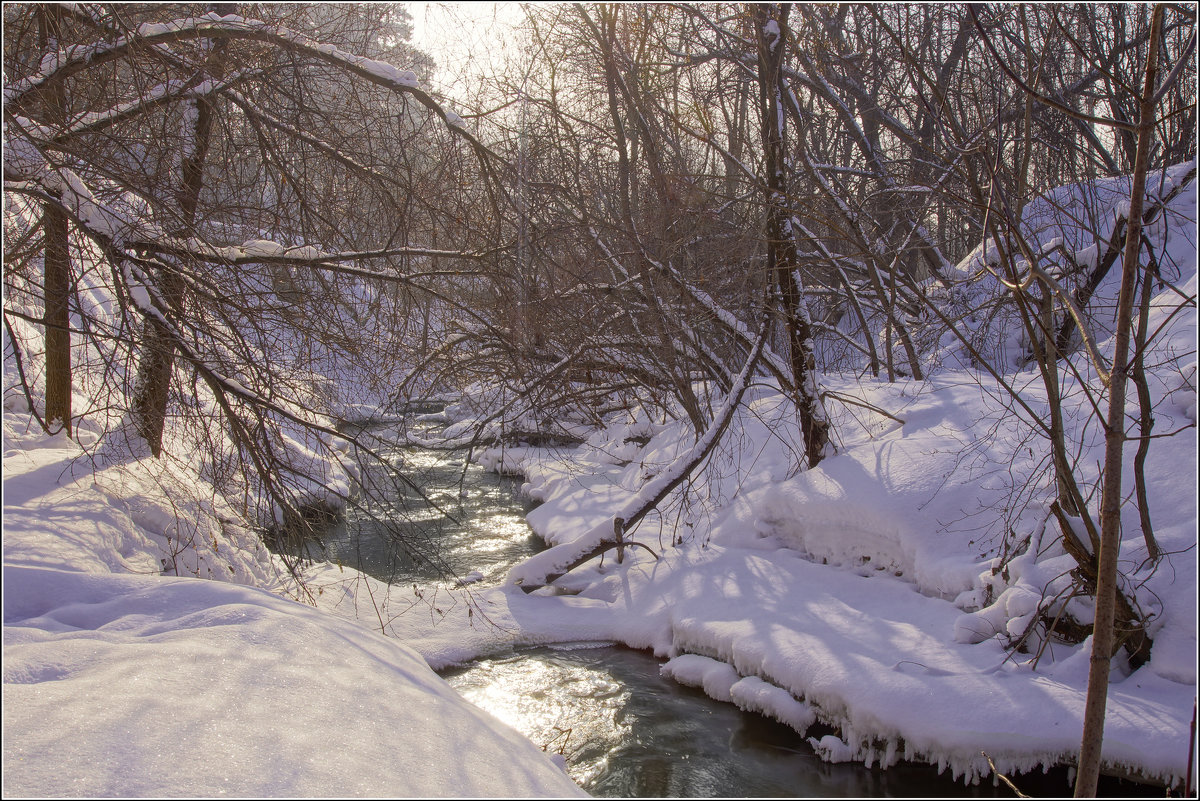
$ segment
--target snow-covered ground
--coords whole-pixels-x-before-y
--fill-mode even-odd
[[[299,588],[186,462],[124,459],[92,464],[74,441],[40,434],[19,397],[6,392],[4,418],[4,791],[6,795],[218,795],[561,796],[581,792],[547,754],[459,698],[431,670],[516,645],[605,639],[655,651],[675,679],[804,731],[817,720],[840,732],[812,742],[825,759],[887,766],[904,757],[929,761],[971,780],[989,773],[984,751],[1004,773],[1071,761],[1079,747],[1090,644],[1047,640],[1039,608],[1088,622],[1089,602],[1070,593],[1072,567],[1048,510],[1046,448],[993,380],[962,362],[950,343],[932,355],[945,366],[925,381],[881,382],[828,375],[824,388],[888,413],[830,400],[838,454],[801,473],[790,409],[771,387],[754,386],[703,471],[630,535],[655,551],[629,550],[619,566],[611,553],[556,581],[560,591],[523,592],[555,561],[554,549],[516,567],[504,586],[389,587],[350,570],[319,566]],[[1108,766],[1174,785],[1184,779],[1196,689],[1196,314],[1167,289],[1153,313],[1161,329],[1153,355],[1157,434],[1146,468],[1162,561],[1148,563],[1135,507],[1127,504],[1121,566],[1128,592],[1151,617],[1152,659],[1137,671],[1115,659],[1103,750]],[[593,433],[587,446],[566,450],[508,448],[483,455],[489,467],[524,473],[527,493],[543,502],[528,519],[547,542],[566,546],[596,531],[693,442],[685,426],[635,415]],[[1195,189],[1178,200],[1191,216],[1169,244],[1183,295],[1196,294]],[[1006,377],[1035,412],[1046,410],[1039,377],[1015,367]],[[1093,480],[1099,442],[1093,431],[1072,431],[1084,480]],[[1086,400],[1069,391],[1068,419],[1081,419]],[[89,447],[96,437],[85,423],[76,434]]]
[[[1030,422],[1051,416],[1041,376],[1023,362],[1029,346],[1012,311],[991,309],[1001,282],[985,268],[990,249],[982,246],[958,267],[963,285],[943,300],[963,315],[977,353],[992,360],[1009,388],[974,365],[954,336],[940,335],[927,355],[929,380],[888,383],[831,375],[825,379],[839,453],[810,471],[796,474],[798,435],[782,397],[768,387],[753,391],[706,468],[666,502],[672,513],[646,519],[632,537],[657,553],[629,549],[624,564],[593,561],[554,583],[572,595],[549,594],[532,606],[512,589],[539,585],[611,532],[613,516],[692,445],[687,427],[634,415],[595,434],[586,447],[567,453],[515,448],[485,454],[485,464],[526,475],[528,495],[542,502],[528,520],[553,547],[513,569],[502,605],[528,639],[608,638],[667,657],[666,674],[747,709],[767,713],[803,732],[817,720],[841,732],[811,742],[826,759],[887,766],[902,758],[928,761],[969,780],[989,774],[988,756],[1003,773],[1073,762],[1079,748],[1091,642],[1048,634],[1047,620],[1091,622],[1092,602],[1079,588],[1050,507],[1055,494],[1046,441]],[[1163,278],[1147,318],[1155,337],[1145,357],[1157,433],[1144,468],[1160,561],[1150,560],[1132,494],[1134,442],[1126,446],[1121,573],[1123,590],[1148,620],[1154,649],[1150,662],[1134,671],[1121,653],[1113,662],[1103,753],[1108,769],[1180,786],[1188,769],[1197,675],[1196,206],[1193,164],[1150,176],[1159,196],[1183,187],[1145,233],[1158,254]],[[1093,267],[1120,214],[1127,213],[1128,180],[1059,189],[1029,207],[1025,234],[1035,249]],[[1084,487],[1097,485],[1104,435],[1090,413],[1100,383],[1084,358],[1076,358],[1078,373],[1061,378],[1063,409],[1078,477]],[[1090,302],[1098,350],[1111,360],[1112,311],[1120,280],[1119,260]],[[438,649],[410,631],[430,654]]]
[[[396,639],[287,597],[294,592],[269,556],[229,523],[228,511],[208,506],[201,488],[149,461],[91,471],[74,442],[28,433],[28,420],[6,412],[4,471],[3,787],[5,796],[389,796],[567,796],[583,794],[558,766],[528,740],[461,699],[413,649]],[[166,564],[174,551],[180,568]]]
[[[970,778],[989,775],[985,751],[1003,773],[1071,762],[1079,747],[1091,642],[1040,644],[1034,635],[1025,654],[1008,648],[1029,628],[1038,607],[1068,582],[1072,564],[1032,506],[1026,519],[1038,541],[996,576],[997,554],[1015,476],[1029,475],[1034,459],[1014,460],[979,384],[934,381],[875,387],[869,400],[906,420],[903,426],[887,420],[814,470],[787,478],[783,448],[761,423],[778,403],[771,395],[750,403],[735,434],[740,446],[725,482],[740,482],[736,497],[709,522],[700,520],[683,545],[672,547],[673,527],[646,525],[635,536],[663,555],[659,560],[630,550],[623,565],[586,566],[556,583],[579,594],[542,598],[539,618],[569,620],[556,606],[584,616],[586,636],[615,639],[671,659],[663,669],[683,683],[703,687],[711,696],[766,713],[803,731],[816,720],[836,726],[843,736],[812,741],[827,759],[887,766],[899,759],[920,759]],[[1156,532],[1167,556],[1156,570],[1136,570],[1146,553],[1134,520],[1123,546],[1123,570],[1138,583],[1137,599],[1156,605],[1154,657],[1138,672],[1118,663],[1110,690],[1104,753],[1109,765],[1168,783],[1181,782],[1186,770],[1196,671],[1195,478],[1189,467],[1197,445],[1191,432],[1162,448],[1149,469],[1154,487],[1178,501],[1159,510]],[[536,529],[561,541],[584,535],[631,492],[631,474],[668,461],[671,436],[659,435],[628,465],[603,464],[603,448],[569,465],[534,452],[523,453],[534,492],[547,501],[529,516]],[[731,497],[735,488],[700,484],[693,492]],[[510,610],[527,630],[523,600],[509,597]],[[533,560],[514,571],[514,578],[530,577]]]

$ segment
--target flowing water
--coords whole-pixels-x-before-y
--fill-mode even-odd
[[[377,488],[370,493],[360,492],[355,505],[349,506],[318,542],[309,544],[308,556],[349,566],[390,583],[425,582],[464,577],[490,584],[500,583],[513,564],[545,547],[525,523],[524,515],[531,508],[518,494],[523,480],[489,472],[474,464],[463,465],[466,453],[387,447],[379,449],[392,465],[367,464],[363,481]]]
[[[712,699],[697,690],[685,688],[659,674],[659,661],[648,654],[620,647],[568,647],[531,649],[442,673],[461,695],[523,733],[547,751],[565,755],[570,776],[592,795],[612,797],[842,797],[994,795],[991,784],[972,789],[922,766],[900,765],[887,770],[872,770],[855,763],[829,764],[822,761],[793,729]]]
[[[926,766],[902,764],[881,771],[853,763],[822,763],[803,737],[788,727],[714,700],[659,675],[660,662],[650,654],[608,644],[588,643],[526,649],[442,672],[461,695],[521,732],[548,752],[564,756],[569,774],[592,795],[612,797],[781,797],[990,796],[1013,797],[1004,785],[964,786]],[[463,454],[406,449],[392,453],[398,468],[454,521],[427,505],[414,488],[393,481],[390,496],[348,511],[311,552],[397,584],[443,579],[441,570],[489,584],[499,583],[512,564],[544,547],[523,522],[529,506],[519,497],[520,480],[497,476],[472,465],[463,468]],[[1042,795],[1071,795],[1065,769],[1017,779],[1022,791]],[[1162,795],[1162,789],[1106,780],[1101,787],[1102,795]],[[395,545],[397,533],[419,543],[425,557],[415,558]],[[375,468],[374,480],[390,479],[384,468]]]

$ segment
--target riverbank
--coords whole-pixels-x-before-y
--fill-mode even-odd
[[[85,460],[77,443],[32,432],[28,415],[5,412],[3,782],[5,796],[295,797],[302,796],[473,797],[584,796],[547,753],[462,699],[431,671],[419,654],[402,642],[284,596],[297,593],[278,564],[198,478],[179,466],[148,460],[97,468]]]
[[[737,470],[701,489],[718,499],[735,497],[723,481],[736,475],[737,501],[693,518],[686,530],[645,526],[637,532],[662,558],[630,552],[624,564],[592,564],[558,583],[562,592],[524,593],[516,584],[391,586],[330,564],[312,568],[307,587],[316,606],[354,621],[343,622],[262,591],[297,592],[263,548],[187,473],[151,460],[93,471],[72,442],[29,433],[28,420],[7,413],[5,467],[6,787],[52,792],[68,780],[82,792],[220,794],[227,786],[260,795],[325,794],[331,782],[356,794],[398,793],[392,755],[411,738],[420,738],[419,767],[401,779],[413,794],[516,793],[566,795],[546,755],[457,699],[427,671],[537,642],[612,641],[648,650],[668,661],[667,676],[800,729],[827,725],[813,745],[826,758],[886,766],[907,758],[939,765],[960,779],[988,781],[980,749],[1006,774],[1069,761],[1076,744],[1086,656],[1084,645],[1055,645],[1042,655],[1006,653],[1000,638],[958,641],[977,613],[963,610],[983,564],[971,557],[972,536],[938,533],[935,547],[921,548],[920,518],[903,524],[902,506],[924,497],[927,522],[954,511],[959,495],[930,491],[938,476],[938,441],[974,415],[966,385],[880,387],[871,400],[902,412],[906,426],[868,431],[820,470],[788,478],[785,460],[768,448],[748,449],[754,469],[726,454]],[[526,492],[543,501],[529,519],[552,542],[585,532],[681,444],[676,430],[639,423],[599,432],[584,450],[508,449],[485,455],[491,467],[526,472]],[[1186,680],[1195,628],[1177,614],[1161,621],[1150,666],[1115,678],[1106,735],[1108,767],[1175,782],[1186,761],[1186,726],[1195,682]],[[763,391],[737,421],[739,443],[753,445],[778,404]],[[1172,572],[1150,586],[1173,611],[1190,585],[1186,560],[1171,556]],[[281,747],[303,755],[332,741],[350,766],[320,756],[299,769],[278,759]],[[162,756],[162,741],[193,754],[215,737],[221,764]],[[919,452],[924,470],[880,470],[887,489],[864,480],[865,464],[912,464]],[[528,753],[499,783],[473,784],[513,753]],[[1041,561],[1013,562],[1013,573],[1032,581],[1050,567]],[[1186,537],[1187,507],[1175,522],[1164,518],[1160,536]],[[445,771],[467,747],[481,759],[466,773]],[[209,581],[158,576],[172,557],[177,570]],[[75,737],[59,736],[83,718],[98,723]],[[1167,488],[1170,459],[1151,465]],[[182,696],[195,711],[181,718],[174,711]],[[323,697],[319,704],[295,704],[309,694]],[[366,730],[371,746],[353,741]],[[374,708],[380,695],[398,699]]]
[[[312,573],[322,604],[410,643],[437,669],[532,644],[602,640],[647,650],[665,661],[664,674],[717,698],[781,721],[807,736],[824,760],[887,767],[905,760],[929,763],[966,782],[991,780],[992,768],[1013,775],[1072,765],[1079,745],[1091,642],[1050,634],[1044,609],[1071,584],[1072,558],[1062,550],[1044,503],[1021,498],[1041,470],[1034,453],[1019,446],[1029,435],[977,376],[949,373],[924,382],[869,383],[828,377],[831,394],[853,396],[891,416],[838,410],[839,452],[815,470],[794,474],[794,456],[777,432],[789,430],[786,402],[768,388],[757,388],[733,422],[730,442],[688,486],[689,500],[673,496],[632,535],[654,551],[628,549],[620,566],[612,552],[531,595],[518,582],[543,576],[553,549],[516,566],[505,586],[454,587],[453,583],[391,588],[361,578],[349,589],[343,573],[327,566]],[[1193,457],[1196,446],[1187,394],[1170,389],[1158,408],[1163,424],[1183,431],[1152,450],[1147,472],[1160,504],[1154,521],[1164,561],[1149,562],[1131,508],[1121,566],[1139,604],[1151,613],[1154,650],[1149,664],[1135,670],[1121,657],[1114,664],[1105,739],[1106,772],[1177,788],[1185,779],[1196,676],[1195,474],[1177,469]],[[484,452],[480,460],[493,471],[525,476],[524,493],[542,504],[528,515],[530,524],[548,543],[562,547],[610,525],[611,515],[690,442],[683,424],[634,418],[594,433],[584,448],[507,447]],[[1057,609],[1086,621],[1087,599],[1072,597]]]
[[[1047,448],[1036,427],[1052,410],[1040,376],[1027,367],[1018,330],[1000,323],[987,337],[1006,373],[1001,381],[981,373],[947,332],[929,354],[930,379],[894,382],[830,373],[822,376],[837,452],[805,471],[792,408],[770,384],[752,386],[714,453],[628,535],[642,547],[611,552],[551,581],[565,560],[613,532],[613,516],[693,447],[696,435],[686,424],[628,402],[576,448],[505,447],[481,455],[488,469],[525,476],[525,494],[541,503],[528,522],[553,547],[486,581],[457,579],[392,586],[332,563],[312,567],[298,585],[201,473],[206,454],[173,441],[165,459],[89,459],[111,420],[76,419],[76,442],[38,434],[13,367],[6,361],[4,488],[5,684],[4,790],[16,795],[567,795],[579,791],[544,752],[458,699],[429,671],[530,644],[609,641],[652,652],[675,681],[781,721],[806,736],[824,760],[889,767],[904,759],[928,762],[965,781],[1071,763],[1080,743],[1092,604],[1049,508],[1054,492]],[[1114,659],[1103,751],[1106,769],[1177,787],[1187,773],[1197,674],[1196,318],[1196,254],[1193,223],[1160,231],[1171,282],[1149,308],[1148,394],[1157,426],[1144,470],[1160,559],[1151,558],[1134,502],[1123,508],[1122,589],[1144,619],[1154,647],[1145,665]],[[1053,408],[1063,414],[1081,486],[1096,487],[1103,445],[1091,404],[1103,401],[1096,376],[1064,375]],[[354,476],[341,443],[292,442],[305,473],[299,488],[346,498]],[[440,434],[466,441],[501,423],[484,392],[469,392]],[[971,293],[1003,292],[973,257],[963,264]],[[1178,201],[1194,222],[1195,191]]]
[[[1004,774],[1071,764],[1079,746],[1090,642],[1018,640],[1040,624],[1036,610],[1072,568],[1038,506],[1030,503],[1019,516],[1002,502],[1016,477],[1036,471],[1033,458],[1020,459],[999,425],[1001,417],[977,383],[949,379],[869,387],[864,399],[906,421],[879,419],[857,431],[843,419],[837,429],[848,434],[838,454],[814,470],[789,477],[785,447],[777,438],[779,398],[765,391],[740,414],[730,439],[738,443],[688,488],[696,497],[718,499],[679,524],[669,517],[645,523],[634,535],[659,555],[629,548],[623,565],[593,562],[555,583],[573,595],[541,598],[545,607],[583,609],[610,621],[605,636],[668,658],[665,672],[714,696],[774,717],[802,731],[817,721],[841,732],[812,742],[825,759],[886,766],[904,758],[937,765],[970,781],[992,774],[985,753]],[[1122,562],[1142,604],[1155,603],[1154,656],[1139,670],[1116,659],[1110,690],[1104,756],[1109,771],[1178,787],[1186,775],[1195,687],[1195,477],[1176,468],[1195,453],[1194,429],[1163,445],[1148,465],[1150,480],[1162,495],[1177,499],[1158,512],[1156,532],[1168,557],[1157,570],[1146,569],[1144,546],[1131,519]],[[666,425],[635,453],[627,453],[630,429],[616,426],[595,437],[585,451],[557,455],[531,449],[505,451],[503,468],[525,470],[529,492],[544,503],[529,516],[533,527],[554,544],[586,536],[682,447],[679,432]],[[998,532],[1006,521],[1037,536],[1020,556],[1002,555]],[[512,582],[539,576],[549,551],[513,571]],[[1006,465],[1001,482],[989,463]],[[975,461],[964,464],[964,446]]]
[[[662,558],[630,550],[623,565],[593,563],[533,595],[514,584],[531,563],[516,567],[507,586],[423,586],[419,601],[409,586],[388,587],[361,578],[354,593],[336,567],[314,572],[323,605],[364,621],[378,620],[386,632],[412,644],[438,669],[541,642],[609,641],[647,650],[666,661],[665,674],[718,698],[818,735],[811,743],[825,759],[888,767],[904,760],[927,762],[962,780],[992,780],[985,752],[1002,772],[1014,775],[1072,763],[1079,739],[1089,643],[1051,642],[1045,650],[1013,648],[1006,614],[1026,614],[1017,606],[1034,581],[1060,570],[1064,556],[1048,543],[1009,563],[1008,587],[990,570],[998,557],[979,559],[973,530],[936,531],[937,520],[961,513],[963,477],[956,490],[944,486],[958,452],[949,448],[980,414],[977,385],[941,384],[878,387],[871,400],[900,411],[907,424],[866,433],[818,471],[787,478],[786,460],[774,457],[753,432],[768,433],[776,399],[768,392],[752,400],[737,424],[737,441],[756,454],[757,471],[738,470],[726,477],[739,483],[738,500],[672,541],[673,529],[645,526],[637,532]],[[1152,663],[1134,673],[1118,663],[1111,692],[1105,754],[1108,772],[1168,785],[1183,781],[1194,681],[1188,594],[1194,585],[1186,557],[1174,554],[1167,561],[1174,569],[1149,586],[1172,613],[1159,616]],[[583,535],[634,491],[643,472],[668,461],[679,439],[669,427],[614,459],[637,425],[600,432],[587,449],[508,448],[483,455],[492,468],[527,473],[526,493],[543,501],[528,519],[552,543]],[[1189,510],[1184,506],[1176,519],[1162,518],[1159,534],[1185,554]],[[1151,465],[1165,490],[1172,456]],[[975,623],[996,620],[994,636],[977,639]],[[720,498],[733,493],[715,485],[692,487]],[[995,602],[989,607],[971,608],[990,586]],[[985,527],[984,511],[976,510],[974,524]],[[879,465],[877,478],[869,478],[865,465]]]

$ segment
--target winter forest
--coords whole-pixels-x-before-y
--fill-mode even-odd
[[[3,791],[6,796],[673,796],[1194,795],[1197,651],[1196,5],[1190,4],[503,4],[489,11],[384,3],[5,3],[3,110]],[[423,49],[413,34],[418,14],[441,44]]]

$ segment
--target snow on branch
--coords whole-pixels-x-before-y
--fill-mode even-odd
[[[5,168],[5,190],[34,196],[60,206],[75,222],[81,232],[99,244],[109,259],[115,263],[132,260],[141,264],[147,257],[164,256],[191,261],[234,265],[267,264],[302,266],[357,276],[410,283],[417,278],[438,275],[464,275],[471,271],[456,269],[403,274],[355,267],[351,263],[378,259],[404,257],[431,257],[477,260],[487,257],[487,253],[415,247],[404,247],[330,253],[308,246],[290,247],[265,239],[251,240],[235,246],[217,246],[195,237],[184,239],[173,237],[152,223],[101,200],[75,172],[67,168],[49,164],[26,137],[10,137]],[[147,298],[145,303],[137,303],[139,310],[156,318],[155,305]],[[132,292],[141,282],[129,281]]]
[[[71,169],[49,163],[25,130],[33,124],[23,118],[13,117],[6,121],[8,133],[20,132],[21,136],[8,136],[5,165],[5,189],[29,192],[35,188],[44,194],[43,199],[50,200],[61,207],[76,220],[81,227],[118,246],[131,239],[152,240],[166,235],[155,226],[129,215],[97,199],[85,182]]]
[[[477,260],[487,257],[487,252],[459,251],[417,247],[399,247],[360,251],[325,252],[311,246],[288,246],[270,240],[260,239],[250,240],[234,246],[215,246],[193,237],[185,240],[165,236],[145,241],[131,241],[127,243],[148,251],[203,261],[235,265],[258,264],[303,265],[361,261],[397,257],[434,257]],[[459,274],[463,271],[443,271],[448,274]]]
[[[139,25],[134,32],[111,41],[72,46],[47,57],[36,74],[13,83],[5,88],[5,100],[19,110],[36,99],[42,90],[53,82],[61,81],[101,64],[124,57],[134,51],[194,39],[225,39],[263,42],[334,65],[391,91],[412,97],[445,121],[451,130],[468,141],[480,155],[491,155],[491,151],[470,133],[458,115],[443,108],[430,94],[420,87],[415,73],[385,62],[353,54],[283,27],[234,15],[220,16],[210,13],[202,16],[182,18],[166,23],[150,23]]]
[[[701,464],[720,440],[741,401],[759,359],[763,353],[770,328],[770,311],[764,310],[762,323],[746,362],[710,425],[692,446],[642,487],[609,521],[599,524],[577,540],[552,547],[521,563],[510,572],[509,581],[528,593],[551,583],[577,567],[614,548],[618,550],[618,560],[625,547],[639,547],[650,550],[646,545],[625,539],[625,535],[630,531]]]
[[[90,235],[98,235],[113,247],[207,262],[241,265],[256,263],[335,266],[339,263],[398,257],[436,257],[454,259],[480,260],[488,256],[488,252],[462,251],[417,247],[401,247],[329,253],[310,246],[288,246],[265,239],[251,240],[235,246],[217,246],[195,237],[183,239],[170,235],[152,223],[125,213],[108,203],[101,201],[74,171],[62,166],[51,165],[42,155],[34,138],[27,135],[29,129],[39,127],[24,118],[15,117],[10,120],[10,132],[24,135],[8,137],[5,170],[5,187],[10,190],[37,194],[64,208]],[[445,274],[462,274],[462,270],[447,270]]]
[[[188,80],[168,81],[149,90],[133,100],[103,111],[83,113],[69,123],[61,130],[56,130],[51,126],[38,126],[29,130],[30,135],[38,137],[55,144],[60,144],[72,137],[99,131],[171,101],[193,99],[217,93],[259,71],[250,70],[237,72],[222,79],[211,78],[197,83]]]

